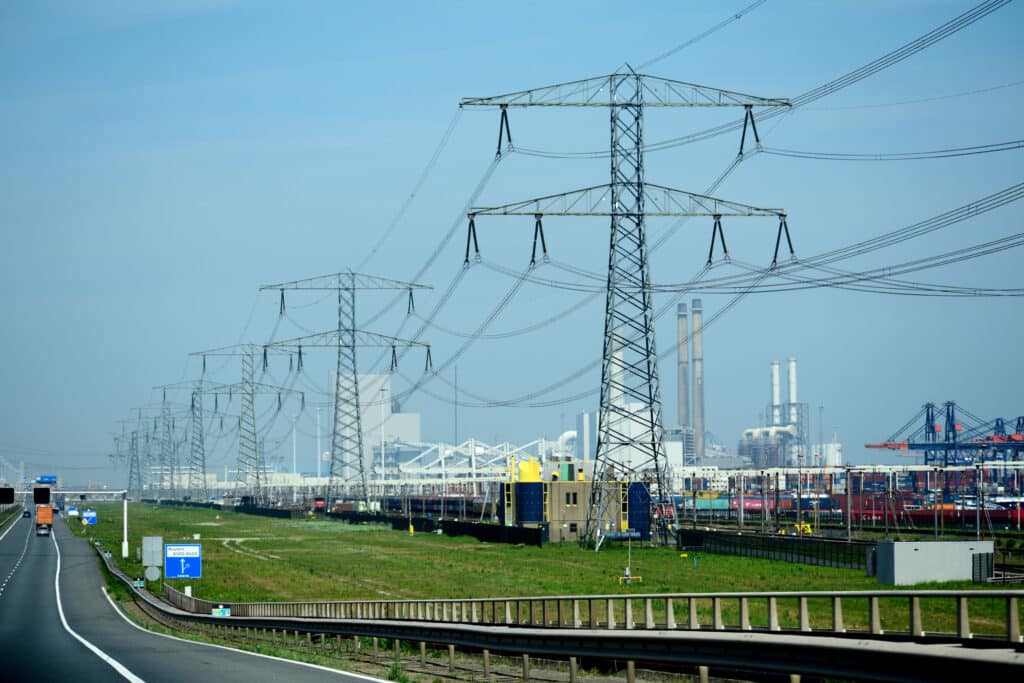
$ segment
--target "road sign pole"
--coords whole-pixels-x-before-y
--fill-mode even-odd
[[[127,560],[129,551],[128,536],[127,507],[127,492],[122,494],[123,498],[123,529],[122,552],[122,558]]]

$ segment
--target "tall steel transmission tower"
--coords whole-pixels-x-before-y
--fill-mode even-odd
[[[608,107],[610,112],[610,184],[501,206],[470,209],[466,256],[468,262],[471,242],[479,255],[475,221],[481,215],[534,215],[534,260],[538,235],[547,257],[542,225],[543,215],[609,216],[611,220],[597,444],[593,485],[583,542],[597,549],[605,538],[626,531],[626,520],[621,513],[621,482],[643,482],[649,496],[667,498],[669,491],[662,439],[662,416],[645,220],[649,216],[712,216],[718,231],[722,215],[777,216],[784,222],[784,212],[777,209],[763,209],[647,183],[644,176],[643,116],[645,107],[698,107],[745,106],[748,120],[752,122],[751,107],[788,105],[785,100],[766,98],[640,74],[627,67],[615,74],[490,97],[461,99],[460,106],[500,107],[498,155],[503,136],[511,148],[508,108],[541,106]],[[662,506],[668,518],[661,519],[663,533],[674,521],[674,505]]]
[[[208,488],[206,478],[205,437],[203,407],[203,394],[217,390],[210,383],[200,379],[156,387],[164,391],[165,401],[167,389],[177,390],[186,389],[190,391],[190,405],[188,410],[189,454],[185,469],[184,477],[187,494],[190,498],[198,496],[204,500],[208,498]]]
[[[210,356],[237,356],[241,358],[241,382],[229,385],[217,385],[209,390],[225,393],[237,390],[241,396],[239,420],[239,439],[236,472],[236,495],[249,495],[258,505],[263,503],[262,471],[264,463],[259,449],[255,410],[255,397],[259,394],[276,394],[279,398],[283,395],[303,396],[302,392],[257,382],[255,378],[256,355],[261,347],[251,343],[247,343],[192,353],[191,355],[203,356],[205,373],[205,357]],[[262,347],[262,357],[265,370],[268,355],[279,352]]]
[[[356,290],[400,290],[408,292],[409,313],[413,310],[413,291],[430,287],[346,271],[295,281],[261,286],[259,290],[279,290],[281,294],[280,315],[285,315],[285,290],[337,291],[337,329],[269,344],[265,348],[298,350],[300,371],[303,347],[328,347],[337,349],[331,453],[326,500],[332,505],[334,493],[341,488],[365,500],[368,495],[356,351],[358,347],[380,347],[392,349],[392,370],[397,364],[396,347],[420,346],[427,349],[427,365],[429,369],[429,345],[359,330],[356,321]]]

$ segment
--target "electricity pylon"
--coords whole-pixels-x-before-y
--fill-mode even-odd
[[[622,501],[616,491],[619,482],[642,482],[651,497],[670,502],[662,434],[662,409],[658,376],[645,221],[646,216],[712,216],[719,234],[721,215],[779,216],[780,232],[785,221],[782,210],[763,209],[646,183],[644,177],[643,115],[645,107],[699,107],[745,106],[748,120],[753,124],[751,107],[788,105],[785,100],[757,97],[730,91],[639,74],[628,67],[610,75],[495,96],[461,99],[460,106],[497,106],[500,110],[498,156],[503,138],[512,147],[507,108],[540,106],[609,107],[611,179],[609,184],[498,207],[471,208],[465,258],[468,263],[471,241],[479,257],[474,218],[487,214],[535,216],[533,264],[538,236],[547,258],[542,222],[543,215],[610,216],[611,223],[598,429],[594,477],[582,543],[598,549],[605,537],[626,532],[627,520],[611,509]],[[663,543],[675,516],[674,504],[662,505],[665,516],[660,518]]]
[[[281,283],[260,286],[260,290],[279,290],[281,294],[279,314],[285,315],[285,290],[336,291],[338,304],[337,329],[271,344],[263,348],[279,349],[298,348],[298,370],[302,368],[302,347],[329,347],[337,349],[334,413],[328,486],[325,497],[329,505],[333,505],[333,496],[340,484],[347,490],[355,489],[357,498],[366,500],[368,496],[364,451],[356,348],[361,347],[392,348],[392,370],[397,364],[396,348],[416,346],[427,348],[427,369],[430,364],[430,345],[359,330],[356,326],[356,290],[408,290],[408,312],[413,311],[413,290],[431,288],[424,285],[396,281],[352,272],[344,272]]]
[[[203,368],[205,373],[205,357],[210,356],[237,356],[241,358],[241,381],[234,384],[217,385],[203,391],[225,393],[237,391],[242,395],[239,419],[239,442],[236,475],[236,494],[250,495],[257,504],[263,504],[262,477],[262,455],[259,451],[255,412],[255,395],[260,394],[276,394],[280,403],[282,395],[297,395],[304,401],[303,393],[291,389],[264,384],[255,381],[254,367],[256,354],[261,348],[251,342],[189,354],[203,356]],[[262,354],[264,370],[267,365],[267,355],[279,353],[263,347]]]
[[[206,476],[205,441],[202,397],[204,393],[209,393],[211,384],[200,379],[156,387],[163,390],[172,389],[189,389],[191,395],[189,411],[190,437],[189,457],[186,468],[186,489],[190,497],[198,496],[203,500],[208,499],[208,488]]]

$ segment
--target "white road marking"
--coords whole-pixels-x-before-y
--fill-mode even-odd
[[[58,611],[64,629],[87,648],[131,683],[145,683],[144,679],[137,676],[123,665],[74,631],[68,623],[63,612],[59,582],[60,577],[61,557],[55,534],[51,534],[57,553],[57,567],[54,584]]]
[[[357,673],[342,671],[325,666],[243,650],[220,645],[187,639],[151,631],[139,625],[126,616],[116,605],[106,591],[105,587],[100,588],[114,611],[131,626],[147,634],[161,637],[196,645],[221,649],[257,657],[264,658],[307,667],[343,676],[352,677],[376,683],[390,683],[385,680]]]
[[[0,586],[0,596],[1,598],[8,584],[20,566],[27,552],[31,535],[26,533],[25,543],[21,554],[17,561],[12,568],[8,575]],[[13,525],[0,537],[0,541],[13,529]]]

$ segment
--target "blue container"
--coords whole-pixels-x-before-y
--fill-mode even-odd
[[[640,534],[640,540],[650,541],[651,513],[651,500],[648,488],[644,483],[635,482],[629,484],[627,495],[628,503],[628,527]]]
[[[544,521],[543,514],[543,483],[538,482],[520,483],[515,483],[516,524],[533,523],[540,523]]]

